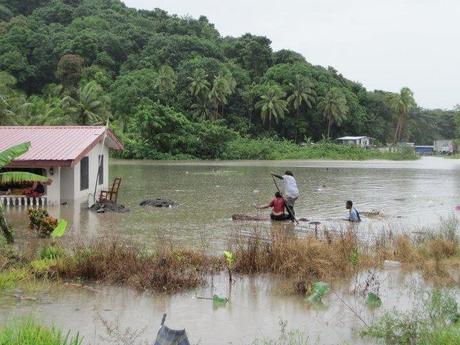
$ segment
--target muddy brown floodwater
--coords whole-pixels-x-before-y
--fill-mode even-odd
[[[270,199],[275,190],[269,172],[282,172],[289,168],[296,177],[302,195],[295,206],[297,215],[329,225],[344,226],[339,219],[345,217],[344,202],[351,198],[360,211],[378,210],[383,216],[374,218],[365,218],[359,226],[362,233],[376,233],[390,229],[403,232],[422,231],[439,223],[440,218],[455,215],[455,206],[460,203],[460,161],[437,158],[424,158],[412,162],[371,161],[359,162],[337,161],[294,161],[182,162],[112,161],[110,175],[123,178],[119,201],[132,210],[126,214],[98,214],[88,211],[84,204],[71,204],[49,208],[51,215],[69,220],[70,228],[66,237],[87,238],[108,234],[137,241],[147,246],[153,246],[159,237],[194,246],[205,246],[210,252],[218,252],[225,248],[229,235],[236,229],[256,227],[271,227],[270,223],[232,222],[231,215],[235,213],[265,214],[254,209],[254,203],[263,203]],[[231,303],[215,309],[210,301],[197,299],[196,296],[229,295],[227,277],[219,276],[205,288],[174,295],[139,293],[126,289],[103,286],[95,286],[99,292],[73,287],[46,287],[31,291],[38,301],[18,301],[9,294],[0,295],[0,324],[17,317],[32,314],[39,320],[55,324],[64,329],[78,330],[85,336],[86,344],[109,344],[103,322],[118,323],[122,332],[129,327],[136,330],[146,329],[138,338],[137,343],[152,342],[163,313],[168,313],[167,325],[177,328],[186,328],[193,344],[249,344],[257,336],[278,336],[280,320],[287,321],[289,329],[294,328],[306,332],[312,341],[319,340],[319,344],[366,344],[355,333],[363,325],[333,292],[326,297],[323,308],[311,308],[301,297],[284,295],[282,283],[270,276],[238,278],[231,291]],[[406,310],[419,300],[418,292],[429,287],[416,273],[407,274],[395,270],[378,272],[383,307],[376,311],[370,311],[364,306],[363,298],[349,293],[354,284],[352,280],[333,285],[333,290],[367,320],[371,320],[387,310]],[[26,231],[25,209],[7,209],[7,216],[16,230],[19,244],[35,240],[35,236]],[[168,209],[145,208],[138,205],[143,199],[168,198],[178,203],[180,207]]]

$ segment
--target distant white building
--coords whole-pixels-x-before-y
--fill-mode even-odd
[[[362,147],[368,147],[372,145],[374,140],[370,137],[366,136],[346,136],[336,139],[341,143],[347,145],[354,145]]]
[[[452,140],[435,140],[434,143],[434,152],[436,153],[447,154],[445,153],[449,154],[453,153],[455,148],[454,145],[454,141]]]

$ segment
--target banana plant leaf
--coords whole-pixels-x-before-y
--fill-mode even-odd
[[[67,221],[63,219],[62,219],[58,221],[58,224],[51,234],[52,237],[55,238],[59,238],[63,236],[67,228]]]
[[[28,151],[31,145],[30,142],[26,142],[11,147],[1,152],[0,153],[0,169],[11,163],[12,161],[22,155]]]
[[[235,257],[233,253],[229,251],[224,251],[224,255],[226,259],[228,267],[233,267],[235,261]]]
[[[382,301],[378,295],[374,293],[370,292],[369,292],[366,299],[366,305],[370,306],[368,307],[376,308],[380,307],[382,305]]]
[[[0,184],[18,183],[27,182],[45,182],[49,179],[47,177],[36,174],[26,172],[14,171],[10,171],[12,172],[8,172],[0,173]]]
[[[329,290],[329,284],[328,284],[324,282],[315,282],[312,287],[312,294],[306,298],[307,301],[311,303],[320,303],[322,298]]]
[[[229,300],[225,297],[220,297],[217,295],[213,295],[212,300],[214,304],[226,304],[228,301]]]

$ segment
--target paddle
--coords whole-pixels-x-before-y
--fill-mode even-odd
[[[285,208],[287,209],[288,213],[291,218],[291,221],[297,223],[295,224],[299,224],[298,220],[295,217],[291,210],[288,206],[286,202],[286,200],[283,195],[283,199],[285,202]],[[273,175],[272,174],[272,178],[275,186],[277,190],[280,194],[282,194]]]

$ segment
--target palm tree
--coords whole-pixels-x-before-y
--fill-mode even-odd
[[[155,82],[155,86],[159,91],[162,98],[164,98],[166,104],[168,103],[167,99],[170,94],[174,91],[176,84],[176,79],[177,81],[176,75],[172,67],[168,65],[163,65],[159,70],[158,75]]]
[[[189,89],[193,97],[202,97],[206,95],[206,97],[209,90],[209,83],[207,80],[208,75],[206,73],[203,69],[196,69],[191,77],[187,77],[190,82]]]
[[[291,95],[287,99],[288,103],[291,104],[296,111],[296,120],[297,120],[295,136],[295,141],[298,142],[298,132],[300,113],[300,109],[303,103],[305,104],[308,109],[311,109],[314,102],[316,98],[316,92],[314,91],[312,83],[300,75],[296,75],[294,83],[289,84],[291,91]]]
[[[223,113],[223,108],[228,102],[228,98],[234,91],[236,86],[236,82],[231,75],[224,75],[220,74],[214,79],[213,86],[209,92],[208,95],[209,100],[214,110],[214,119],[217,119],[219,116],[219,106],[223,107],[222,108],[222,115]]]
[[[43,182],[47,181],[47,177],[42,176],[35,174],[26,172],[12,171],[0,173],[0,184],[5,184],[23,182]],[[30,143],[26,142],[9,148],[1,152],[0,153],[0,170],[7,166],[9,164],[16,158],[22,155],[27,152],[30,147]],[[0,203],[0,227],[7,242],[8,243],[13,243],[14,239],[7,222],[5,216],[2,203]]]
[[[11,110],[11,107],[7,98],[6,95],[0,94],[0,125],[14,125],[16,124],[14,111]]]
[[[250,85],[248,85],[241,91],[241,96],[244,102],[244,106],[246,110],[246,114],[250,122],[252,122],[252,119],[255,108],[255,100],[257,96],[256,84],[254,82]]]
[[[331,128],[334,123],[340,126],[345,119],[349,109],[347,105],[346,99],[342,92],[337,88],[332,88],[327,92],[325,97],[321,97],[318,106],[327,122],[327,138],[330,138],[330,132]]]
[[[0,72],[0,125],[16,125],[18,121],[17,120],[16,112],[17,108],[21,106],[25,101],[25,97],[19,92],[14,89],[16,83],[16,79],[12,76],[6,72]]]
[[[401,140],[402,135],[405,122],[408,114],[412,109],[416,107],[416,103],[413,96],[413,92],[409,88],[405,87],[401,89],[400,93],[391,93],[387,95],[385,101],[387,105],[397,118],[397,121],[393,143],[394,145]]]
[[[209,103],[208,98],[198,98],[196,103],[194,103],[191,107],[194,112],[195,115],[200,118],[207,119],[211,117],[210,107]]]
[[[47,100],[37,96],[33,96],[17,110],[20,117],[20,125],[62,125],[73,122],[69,115],[65,115],[60,105],[60,100],[54,96],[54,98],[50,97]]]
[[[282,99],[286,94],[277,87],[271,87],[259,98],[261,98],[256,104],[256,109],[260,109],[260,112],[263,123],[264,123],[268,117],[269,129],[270,131],[271,129],[272,118],[274,118],[277,124],[278,120],[284,117],[284,114],[287,110],[287,100]]]
[[[103,94],[103,90],[95,81],[91,81],[79,89],[77,99],[70,96],[67,96],[62,99],[62,104],[65,111],[73,116],[74,122],[81,125],[98,124],[104,123],[109,115],[108,106],[110,103],[110,98]]]

